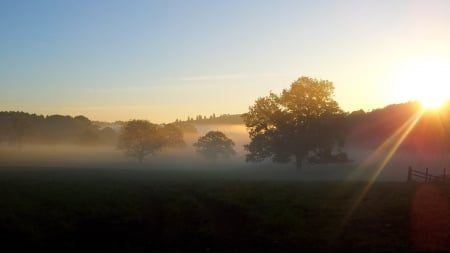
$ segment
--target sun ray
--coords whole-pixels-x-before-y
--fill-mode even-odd
[[[374,162],[377,157],[380,156],[383,150],[388,150],[386,157],[382,161],[371,178],[356,199],[350,208],[342,223],[342,226],[346,224],[348,220],[372,187],[377,178],[387,165],[402,143],[412,130],[422,116],[425,110],[421,110],[414,115],[407,121],[393,134],[384,142],[360,165],[359,165],[355,171],[360,171],[366,167],[370,164]]]

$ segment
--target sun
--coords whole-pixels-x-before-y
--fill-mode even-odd
[[[415,100],[421,102],[421,103],[425,109],[438,109],[446,100],[450,99],[450,60],[447,60],[435,58],[428,58],[410,62],[400,67],[393,76],[390,82],[390,85],[394,94],[395,98],[398,102],[413,101]]]
[[[440,97],[436,98],[435,96],[431,96],[429,97],[424,97],[418,101],[422,104],[422,105],[424,109],[433,109],[433,110],[437,109],[442,105],[443,105],[446,100],[446,98],[444,97]]]

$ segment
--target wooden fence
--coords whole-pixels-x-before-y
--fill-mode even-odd
[[[414,178],[418,178],[426,182],[445,182],[449,181],[448,177],[446,170],[446,168],[443,169],[443,174],[438,176],[430,174],[428,168],[426,168],[425,172],[415,170],[414,171],[410,165],[408,168],[408,181],[413,181]]]

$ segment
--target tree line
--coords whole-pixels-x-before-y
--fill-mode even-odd
[[[450,150],[450,102],[437,111],[424,111],[419,102],[410,102],[389,106],[368,112],[361,110],[350,113],[344,112],[334,98],[334,86],[330,81],[304,77],[300,77],[278,95],[270,91],[267,96],[258,98],[245,114],[239,115],[240,121],[246,125],[250,141],[245,147],[247,162],[258,162],[268,159],[278,163],[287,163],[293,161],[299,169],[305,161],[312,163],[324,163],[345,162],[349,160],[344,149],[345,145],[373,149],[394,138],[398,131],[405,128],[405,124],[415,117],[414,125],[403,140],[400,148],[410,151],[431,152]],[[100,127],[83,116],[72,117],[56,115],[42,116],[20,112],[0,112],[0,142],[17,143],[33,142],[44,143],[53,143],[68,142],[81,144],[98,143],[106,143],[116,145],[127,155],[133,157],[142,162],[147,155],[154,155],[165,148],[181,148],[186,145],[183,138],[185,133],[196,133],[195,127],[188,122],[178,121],[170,124],[156,125],[144,120],[133,120],[121,123],[122,127],[118,132],[109,127]],[[228,158],[235,154],[233,141],[221,132],[212,131],[198,138],[194,145],[199,154],[211,159]],[[237,122],[236,115],[224,115],[217,117],[199,118],[195,122],[213,122],[219,120],[230,119]]]
[[[68,143],[85,145],[98,144],[112,144],[116,143],[118,135],[117,131],[109,127],[101,128],[94,124],[87,118],[83,116],[79,116],[73,117],[69,116],[55,115],[46,116],[26,113],[24,112],[13,112],[0,112],[0,143],[6,143],[14,145],[20,145],[32,143],[41,144],[57,144]]]
[[[417,153],[429,153],[446,152],[450,151],[450,102],[445,103],[437,110],[424,110],[419,102],[414,101],[398,104],[389,105],[383,108],[374,110],[370,112],[356,111],[348,114],[346,122],[347,126],[350,130],[346,139],[348,144],[357,147],[371,149],[378,147],[384,142],[395,137],[396,132],[400,129],[404,129],[412,123],[410,130],[400,145],[400,150]]]
[[[195,118],[193,117],[188,116],[186,121],[176,119],[175,123],[182,123],[203,124],[243,124],[242,114],[223,114],[219,116],[213,114],[209,116],[209,117],[201,115],[197,115]]]

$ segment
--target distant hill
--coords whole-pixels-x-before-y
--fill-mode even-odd
[[[401,149],[423,154],[431,154],[434,152],[450,151],[450,103],[447,103],[438,110],[433,110],[423,111],[421,104],[417,102],[409,102],[407,103],[389,105],[383,108],[374,110],[370,112],[356,111],[349,114],[347,118],[348,128],[349,132],[347,140],[347,144],[373,149],[378,147],[383,144],[391,146],[398,142]]]

